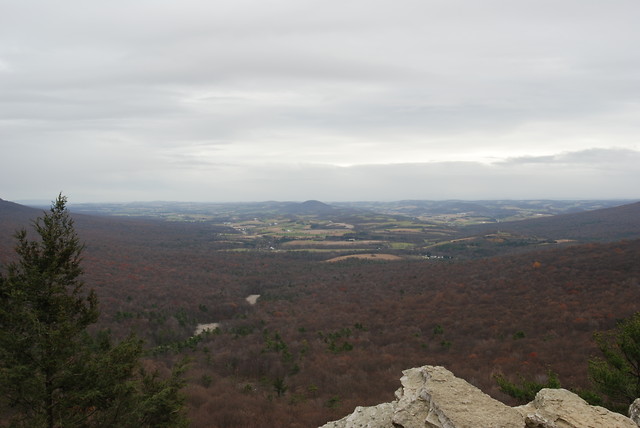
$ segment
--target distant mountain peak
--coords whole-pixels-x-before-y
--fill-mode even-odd
[[[317,200],[307,200],[307,201],[300,203],[302,204],[300,205],[312,207],[311,206],[317,207],[332,208],[331,206],[327,204]]]
[[[294,203],[290,205],[287,209],[288,212],[292,214],[304,214],[308,215],[321,214],[326,214],[335,211],[334,207],[325,203],[321,202],[317,200],[308,200],[301,203]]]

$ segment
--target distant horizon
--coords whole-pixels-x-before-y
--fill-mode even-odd
[[[213,201],[195,200],[191,201],[167,200],[145,200],[123,201],[94,201],[90,202],[80,201],[74,201],[69,198],[68,203],[69,208],[78,205],[124,204],[158,204],[162,203],[171,204],[187,204],[191,203],[198,204],[234,204],[273,203],[301,203],[313,201],[317,201],[327,204],[358,203],[386,203],[418,201],[437,202],[451,202],[455,201],[466,202],[481,202],[485,201],[490,202],[502,201],[506,202],[510,201],[517,202],[554,201],[578,202],[583,201],[624,202],[633,203],[640,202],[640,198],[582,198],[578,199],[574,198],[541,198],[519,199],[510,198],[502,199],[498,198],[492,199],[460,199],[456,198],[446,199],[409,199],[387,200],[320,200],[316,199],[296,200],[278,200],[274,199],[256,200],[232,201]],[[10,200],[0,197],[0,200],[16,203],[21,205],[38,207],[49,206],[53,200],[24,199]]]

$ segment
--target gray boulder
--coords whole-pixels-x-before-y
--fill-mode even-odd
[[[392,402],[370,407],[357,407],[353,413],[337,421],[324,424],[322,428],[526,428],[638,428],[640,417],[640,399],[636,400],[629,410],[631,419],[598,406],[591,406],[575,394],[564,389],[542,389],[532,402],[524,406],[512,408],[492,398],[462,379],[457,378],[442,366],[424,366],[403,371],[401,381],[402,387],[396,391],[396,400]]]
[[[629,415],[630,419],[634,421],[639,427],[640,425],[640,397],[633,402],[629,408]]]
[[[384,403],[379,405],[370,407],[357,407],[353,413],[337,421],[326,423],[322,428],[393,428],[392,417],[394,410],[394,403]]]
[[[456,377],[444,367],[425,366],[404,371],[401,379],[402,387],[396,392],[397,404],[392,419],[396,427],[409,428],[453,428],[474,427],[497,428],[524,427],[523,418],[518,411],[492,398],[474,386],[463,380]]]
[[[359,407],[351,414],[341,420],[325,424],[322,428],[460,428],[466,427],[473,428],[483,427],[488,428],[520,428],[524,427],[524,419],[518,411],[492,398],[467,382],[456,377],[443,367],[425,366],[404,371],[401,380],[402,387],[396,393],[396,401],[366,408]]]
[[[576,394],[564,389],[542,389],[536,395],[535,399],[531,403],[515,408],[523,415],[526,428],[597,428],[601,427],[616,428],[637,428],[636,424],[630,419],[620,414],[612,412],[602,407],[590,405]]]

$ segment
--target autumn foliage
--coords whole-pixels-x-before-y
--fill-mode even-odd
[[[173,225],[144,221],[121,222],[116,228],[108,221],[83,228],[82,218],[77,221],[80,236],[87,242],[85,261],[86,281],[97,291],[101,306],[100,327],[109,327],[115,336],[126,337],[132,330],[146,340],[150,364],[161,370],[188,355],[191,360],[186,391],[192,427],[314,427],[350,413],[355,406],[391,401],[403,369],[426,364],[443,365],[495,397],[508,401],[495,382],[494,375],[519,376],[544,384],[551,369],[567,387],[584,387],[588,385],[587,360],[599,352],[592,338],[594,331],[612,329],[617,321],[640,310],[640,240],[583,245],[461,262],[449,260],[412,260],[390,261],[348,260],[332,263],[321,263],[332,255],[315,252],[231,252],[217,246],[214,232],[201,225]],[[193,337],[197,323],[221,323],[218,329]],[[254,306],[244,299],[253,293],[261,296]]]

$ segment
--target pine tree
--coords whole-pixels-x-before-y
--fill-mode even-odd
[[[640,311],[629,318],[619,323],[615,330],[604,333],[600,332],[595,335],[595,340],[603,354],[604,358],[595,358],[589,361],[589,373],[596,390],[607,398],[604,404],[611,409],[625,413],[628,407],[636,398],[640,397]]]
[[[25,229],[16,232],[18,261],[8,264],[5,275],[0,273],[0,423],[15,427],[51,428],[74,427],[173,427],[186,426],[183,409],[184,401],[180,393],[183,383],[180,375],[185,368],[181,365],[168,380],[162,380],[154,373],[148,373],[141,369],[142,342],[133,336],[115,345],[107,332],[91,335],[86,330],[99,319],[98,300],[93,290],[87,290],[81,276],[83,272],[81,265],[83,249],[66,206],[66,198],[60,195],[46,214],[32,223],[38,239],[30,240]]]

